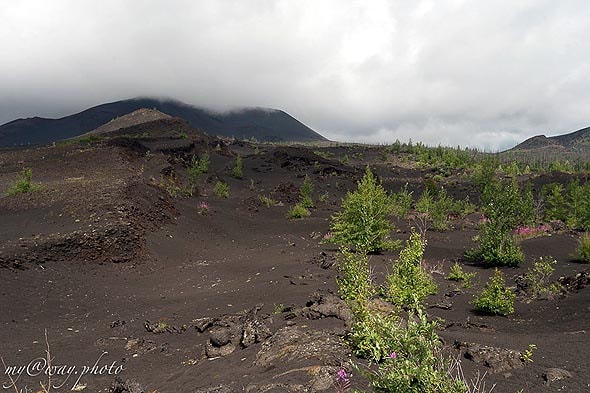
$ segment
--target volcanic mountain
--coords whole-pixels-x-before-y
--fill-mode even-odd
[[[510,151],[550,151],[568,153],[586,153],[590,152],[590,127],[589,127],[567,134],[557,136],[547,137],[544,135],[535,136],[528,139],[511,149]]]
[[[170,116],[181,118],[194,127],[200,129],[208,134],[245,139],[254,138],[261,141],[297,141],[321,141],[327,139],[283,111],[265,108],[242,108],[227,112],[215,112],[173,100],[160,100],[152,98],[135,98],[95,106],[78,113],[58,119],[50,119],[38,117],[15,120],[0,126],[0,147],[23,145],[39,145],[74,137],[96,129],[112,120],[142,108],[152,108]]]

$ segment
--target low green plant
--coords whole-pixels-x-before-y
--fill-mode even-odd
[[[32,168],[23,168],[20,177],[7,191],[7,195],[11,196],[24,193],[29,193],[37,191],[41,188],[41,186],[32,182]]]
[[[530,209],[523,209],[523,200],[518,185],[515,180],[504,183],[495,180],[486,186],[482,195],[482,209],[487,219],[483,224],[482,232],[478,237],[479,247],[466,253],[467,259],[490,266],[517,266],[524,261],[524,255],[513,233],[514,228],[528,220],[524,213]]]
[[[553,266],[557,264],[557,261],[551,257],[540,257],[527,271],[523,276],[527,291],[534,299],[546,294],[555,294],[561,292],[561,286],[557,283],[551,283],[551,276],[555,270]]]
[[[196,188],[201,175],[207,172],[209,168],[209,163],[210,161],[208,153],[204,153],[202,157],[198,159],[193,155],[187,170],[189,183],[187,193],[190,197],[193,195]]]
[[[177,181],[174,175],[168,175],[170,176],[166,176],[160,183],[160,187],[161,186],[166,189],[167,192],[170,197],[175,198],[179,196],[181,192],[182,191],[180,187],[177,183]]]
[[[226,199],[229,198],[230,192],[230,188],[228,184],[220,181],[217,181],[214,187],[214,192],[218,197]]]
[[[395,217],[406,217],[410,210],[413,200],[413,192],[408,191],[408,183],[406,183],[403,188],[399,191],[393,194],[392,197],[394,207],[391,214]]]
[[[270,197],[268,196],[263,195],[259,195],[258,198],[259,200],[264,206],[269,207],[276,205],[276,201]]]
[[[576,252],[576,256],[579,261],[586,263],[590,263],[590,233],[586,232],[580,237],[578,245]]]
[[[338,244],[349,245],[358,250],[362,250],[369,253],[395,248],[400,244],[390,240],[390,234],[394,227],[389,218],[393,211],[394,205],[392,199],[367,166],[364,177],[358,182],[356,191],[347,193],[342,202],[341,210],[332,216],[331,231],[333,235],[331,242]]]
[[[255,184],[255,183],[254,179],[250,178],[250,182],[249,187],[250,191],[254,191],[256,189]]]
[[[506,316],[514,312],[514,308],[515,294],[510,289],[506,287],[504,276],[497,268],[494,273],[480,294],[474,299],[473,304],[477,311],[485,314]]]
[[[523,362],[530,363],[534,362],[533,357],[533,355],[537,347],[535,344],[529,344],[529,346],[523,351],[521,356],[520,356]]]
[[[371,310],[367,305],[362,309],[357,311],[349,334],[347,338],[351,346],[354,355],[374,362],[378,362],[385,358],[393,352],[394,348],[394,333],[399,327],[399,317],[395,313],[378,310]]]
[[[446,278],[451,281],[462,282],[462,286],[465,288],[469,288],[472,284],[471,281],[476,275],[476,273],[468,273],[464,272],[461,266],[457,261],[451,268],[449,273]]]
[[[426,243],[420,234],[413,232],[407,241],[405,246],[400,252],[399,259],[393,263],[392,270],[386,277],[384,288],[384,294],[387,299],[396,305],[409,308],[416,308],[416,302],[422,304],[427,296],[436,293],[437,287],[436,283],[432,277],[424,268],[422,264],[422,259]]]
[[[314,190],[314,186],[309,176],[305,174],[304,180],[300,188],[300,204],[304,207],[308,209],[314,207],[314,203],[312,197],[312,195]]]
[[[326,190],[326,192],[320,195],[318,199],[320,203],[326,203],[328,200],[329,198],[329,194]]]
[[[364,306],[374,294],[375,290],[371,280],[367,253],[355,253],[344,247],[340,247],[340,256],[337,267],[338,275],[336,279],[339,294],[342,299],[348,301],[354,301]],[[353,311],[357,307],[353,305]]]
[[[306,208],[300,204],[296,204],[289,210],[287,214],[287,218],[291,219],[295,219],[302,218],[310,216],[311,212]]]
[[[243,160],[241,156],[237,154],[235,166],[232,171],[232,175],[237,179],[242,179],[243,177]]]
[[[450,375],[454,365],[453,360],[445,356],[442,351],[441,341],[436,332],[437,322],[428,320],[423,310],[419,308],[415,313],[410,313],[405,326],[398,324],[390,328],[391,346],[392,350],[378,366],[378,370],[366,374],[374,392],[432,393],[466,393],[469,388],[459,373]]]

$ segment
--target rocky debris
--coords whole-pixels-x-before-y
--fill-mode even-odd
[[[182,333],[187,330],[185,325],[180,327],[168,324],[162,321],[157,322],[153,323],[147,320],[143,323],[146,331],[156,334],[166,333],[174,333],[178,334]]]
[[[111,386],[109,393],[147,393],[147,390],[144,388],[137,382],[133,380],[127,380],[123,381],[120,377],[116,377],[115,380]]]
[[[232,385],[217,385],[217,386],[205,388],[201,388],[194,391],[196,393],[232,393],[238,390]]]
[[[333,255],[328,255],[325,251],[321,251],[318,255],[312,258],[310,262],[315,265],[319,265],[322,269],[329,269],[336,265],[338,262],[337,258]]]
[[[542,376],[544,380],[546,385],[550,385],[553,382],[561,380],[568,378],[572,378],[572,374],[568,371],[560,368],[548,368],[543,374]]]
[[[429,308],[437,308],[445,310],[449,310],[452,309],[453,305],[451,302],[447,301],[442,301],[437,303],[436,303],[429,306]]]
[[[349,349],[337,334],[324,330],[305,330],[299,327],[286,327],[279,330],[271,337],[262,344],[262,347],[256,355],[255,365],[261,367],[268,367],[274,364],[285,362],[296,363],[313,363],[312,365],[330,366],[339,367],[343,363],[348,360]]]
[[[560,277],[558,281],[562,286],[566,292],[574,292],[582,289],[590,285],[590,274],[586,271],[582,271],[573,276]]]
[[[271,191],[270,195],[272,199],[278,202],[288,205],[294,204],[298,202],[300,197],[299,195],[300,189],[294,183],[290,182],[282,182]]]
[[[483,332],[494,332],[495,330],[494,328],[489,326],[485,324],[475,323],[468,321],[453,321],[446,323],[443,328],[443,330],[445,330],[455,326],[459,327],[463,329],[475,329],[479,330]]]
[[[460,342],[456,342],[455,347],[464,351],[464,357],[477,363],[490,368],[492,373],[498,373],[510,370],[524,367],[525,362],[524,362],[521,351],[483,345],[475,343]]]
[[[325,318],[334,318],[342,320],[346,329],[349,329],[352,323],[353,315],[351,309],[344,301],[334,294],[329,293],[315,292],[311,297],[304,307],[293,310],[285,313],[284,318],[288,320],[298,316],[313,320]]]
[[[258,304],[250,310],[244,313],[239,314],[227,315],[217,318],[201,318],[193,320],[191,325],[200,333],[209,332],[209,339],[205,348],[205,353],[207,357],[211,358],[227,356],[233,352],[239,347],[246,348],[254,344],[259,343],[271,336],[272,333],[266,323],[267,316],[261,316],[259,313],[264,304]]]
[[[134,352],[134,354],[142,354],[154,351],[155,350],[161,352],[168,352],[169,348],[169,344],[165,343],[159,345],[151,340],[146,340],[142,338],[129,338],[125,346],[125,350]]]
[[[266,325],[263,318],[257,315],[263,305],[261,304],[255,307],[246,314],[241,320],[242,324],[241,345],[245,348],[257,343],[261,342],[265,339],[271,336],[272,333]]]

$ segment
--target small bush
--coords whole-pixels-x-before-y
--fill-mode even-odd
[[[392,212],[393,216],[398,217],[403,217],[407,216],[410,210],[413,200],[412,192],[408,191],[408,184],[406,183],[402,189],[398,192],[392,195],[393,203],[394,207]]]
[[[214,187],[214,192],[218,197],[226,199],[229,198],[230,192],[229,194],[230,189],[229,185],[226,183],[219,181],[218,180]]]
[[[328,202],[329,196],[329,194],[326,190],[326,192],[320,195],[319,200],[321,203],[325,203]]]
[[[527,270],[523,277],[527,292],[534,298],[536,298],[546,294],[552,294],[559,293],[561,289],[560,284],[550,282],[551,276],[555,270],[553,266],[558,263],[556,260],[550,257],[540,257],[538,261],[534,262],[532,267]]]
[[[276,201],[270,197],[262,195],[259,195],[258,198],[261,203],[267,207],[270,207],[275,205],[276,203]]]
[[[377,310],[370,310],[367,306],[363,312],[357,312],[348,337],[354,356],[372,361],[379,362],[393,352],[394,348],[393,334],[399,327],[399,317],[393,313],[388,313]]]
[[[422,267],[422,258],[426,243],[418,233],[412,233],[404,248],[400,252],[399,258],[393,265],[392,272],[387,275],[384,290],[385,297],[394,304],[405,307],[412,308],[416,307],[416,302],[422,304],[427,296],[436,293],[437,286],[430,274]]]
[[[287,215],[287,218],[291,219],[295,219],[302,218],[310,216],[310,211],[306,208],[299,204],[295,204],[289,211]]]
[[[36,191],[40,189],[40,185],[32,183],[32,169],[28,168],[24,168],[21,173],[20,179],[7,190],[7,195],[11,196],[23,193],[28,193]]]
[[[523,212],[529,210],[522,207],[523,200],[517,182],[514,180],[505,184],[495,181],[486,186],[482,196],[482,208],[487,218],[484,224],[482,233],[478,236],[479,248],[466,252],[466,258],[475,262],[481,262],[489,266],[516,266],[524,261],[524,256],[512,232],[519,224],[523,224],[528,219]]]
[[[338,276],[336,280],[339,290],[339,294],[342,299],[348,301],[355,301],[364,306],[375,292],[371,281],[368,260],[366,253],[355,253],[350,251],[345,247],[340,248],[341,256],[337,264]],[[353,310],[357,307],[353,306]]]
[[[456,262],[451,268],[450,272],[447,276],[447,280],[459,282],[463,282],[463,287],[467,288],[471,287],[471,281],[476,275],[476,273],[468,273],[464,272],[460,264]]]
[[[577,249],[576,251],[577,259],[582,262],[586,263],[590,263],[590,234],[587,232],[583,234],[579,240],[579,244]]]
[[[497,268],[494,274],[483,290],[475,299],[473,303],[476,310],[484,314],[497,315],[501,315],[505,316],[514,312],[514,307],[515,295],[510,289],[506,288],[504,276]]]
[[[243,161],[241,156],[237,155],[236,159],[236,163],[232,171],[232,175],[237,179],[242,179],[243,177]]]
[[[300,204],[304,207],[309,209],[314,207],[314,203],[312,198],[312,194],[314,190],[314,186],[309,176],[306,175],[300,189]]]
[[[391,346],[392,350],[378,366],[377,371],[366,374],[374,392],[432,393],[467,393],[467,386],[459,375],[451,375],[453,360],[443,356],[440,339],[436,332],[437,323],[428,321],[424,312],[420,308],[416,314],[410,313],[405,327],[400,324],[390,327]]]
[[[375,177],[368,166],[364,176],[359,182],[355,192],[348,192],[342,203],[342,209],[332,217],[331,231],[333,235],[332,242],[339,244],[350,245],[358,250],[362,250],[370,253],[383,250],[396,248],[398,244],[390,240],[390,234],[394,227],[389,219],[394,207],[392,198],[387,193],[381,184]]]

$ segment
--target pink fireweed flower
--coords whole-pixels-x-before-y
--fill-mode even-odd
[[[329,240],[333,238],[333,233],[331,232],[327,232],[323,237],[324,240]]]
[[[396,359],[397,357],[397,356],[396,352],[393,352],[391,353],[387,356],[391,359]]]
[[[334,385],[336,393],[346,393],[350,389],[351,383],[350,378],[345,368],[341,367],[337,373],[335,378]]]

